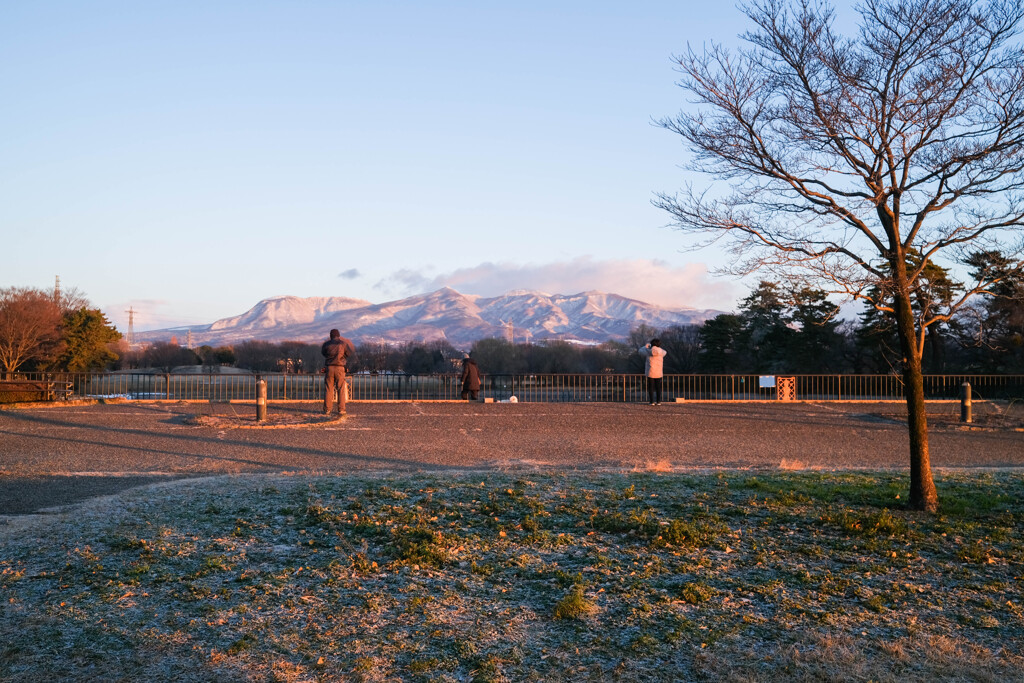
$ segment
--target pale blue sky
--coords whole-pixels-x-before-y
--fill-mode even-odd
[[[685,182],[686,151],[676,136],[651,124],[686,105],[670,56],[712,38],[737,46],[744,19],[732,3],[677,2],[258,2],[73,2],[0,0],[0,229],[6,251],[0,285],[52,287],[55,275],[81,290],[124,331],[129,305],[137,310],[136,329],[206,323],[245,311],[260,299],[277,295],[353,297],[381,302],[449,285],[465,293],[489,295],[522,288],[563,294],[598,288],[669,306],[731,309],[746,290],[736,282],[704,275],[719,254],[683,252],[683,236],[665,227],[670,218],[649,204],[654,192],[675,190]]]

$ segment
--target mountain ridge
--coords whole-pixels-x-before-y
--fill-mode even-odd
[[[358,299],[336,296],[302,297],[280,295],[261,300],[246,312],[207,324],[146,331],[134,334],[138,342],[169,341],[173,335],[180,340],[191,331],[192,345],[221,346],[251,340],[321,342],[331,328],[336,328],[357,343],[372,341],[398,342],[445,340],[457,347],[467,348],[477,340],[490,337],[506,337],[510,327],[514,341],[556,339],[592,343],[625,338],[631,330],[642,323],[657,328],[700,323],[722,312],[710,309],[671,309],[610,293],[593,290],[568,295],[519,290],[492,297],[463,294],[449,287],[431,292],[377,304]]]

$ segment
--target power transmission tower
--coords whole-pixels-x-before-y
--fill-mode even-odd
[[[186,345],[188,349],[193,349],[193,341],[192,332],[190,328],[187,332],[187,340]]]
[[[127,335],[127,342],[130,350],[134,345],[134,317],[135,313],[132,306],[126,312],[129,316],[128,328]]]
[[[60,277],[58,274],[55,278],[55,284],[54,291],[53,295],[54,303],[60,306],[61,302],[61,292]]]

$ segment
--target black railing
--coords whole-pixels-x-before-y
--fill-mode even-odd
[[[27,400],[15,392],[4,393],[4,385],[12,389],[33,382],[61,389],[47,398],[103,398],[122,397],[134,400],[255,401],[257,379],[266,380],[269,401],[306,401],[323,400],[324,376],[270,373],[256,374],[232,372],[98,372],[94,373],[10,373],[0,380],[0,401]],[[792,387],[791,399],[819,401],[895,401],[904,399],[902,378],[896,375],[798,375],[772,376],[735,374],[731,375],[666,375],[663,384],[663,401],[771,401],[786,397],[780,387]],[[647,400],[645,377],[633,374],[485,374],[480,398],[534,402],[642,402]],[[462,390],[458,375],[359,374],[348,375],[350,401],[458,400]],[[925,375],[925,396],[927,400],[957,400],[962,383],[970,382],[975,400],[1024,399],[1024,375],[956,375]]]

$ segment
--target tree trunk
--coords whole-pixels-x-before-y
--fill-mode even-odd
[[[908,284],[905,277],[900,276],[901,267],[896,273],[895,313],[898,335],[903,355],[903,374],[908,415],[908,428],[910,447],[910,505],[913,509],[934,512],[938,511],[938,498],[931,471],[922,367],[922,355],[916,342],[916,331]]]

